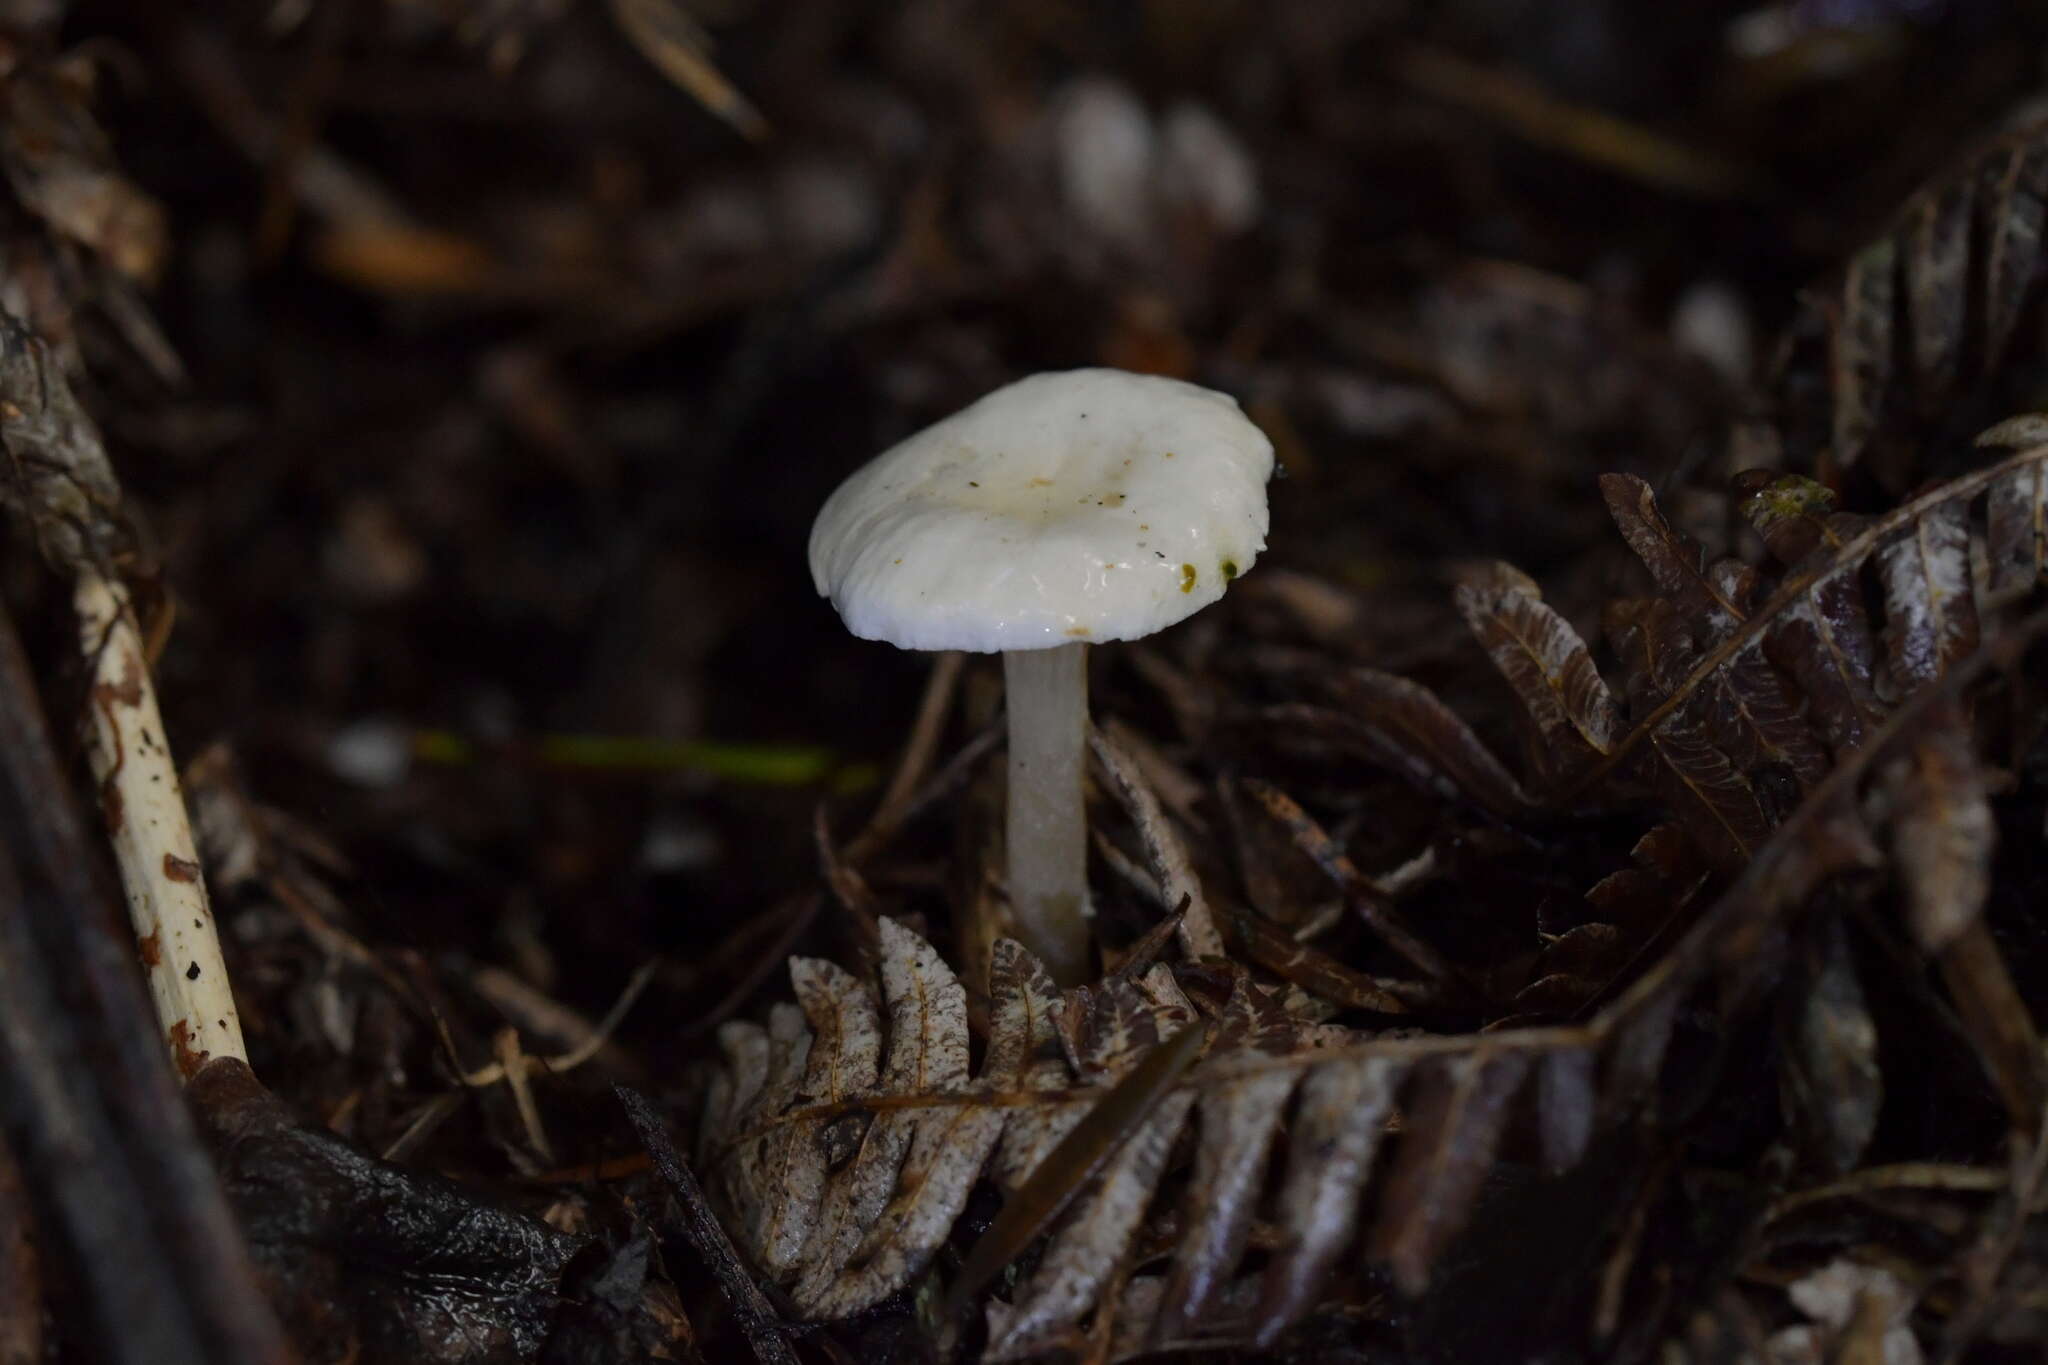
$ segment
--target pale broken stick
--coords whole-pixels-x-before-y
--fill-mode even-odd
[[[81,404],[47,344],[18,318],[0,309],[0,504],[30,532],[49,567],[72,582],[82,652],[93,680],[83,729],[153,1005],[181,1076],[188,1078],[210,1059],[247,1057],[177,777],[145,662],[147,657],[132,607],[113,570],[129,538],[120,517],[122,496],[97,424]]]
[[[123,586],[89,569],[77,579],[74,598],[84,654],[93,672],[87,719],[87,747],[151,998],[181,1078],[190,1079],[207,1061],[230,1056],[247,1062],[247,1053],[177,773],[166,740],[134,612]]]

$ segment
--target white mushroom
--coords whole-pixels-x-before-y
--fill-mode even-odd
[[[1088,963],[1086,835],[1082,790],[1086,721],[1086,644],[1147,636],[1215,601],[1264,549],[1272,446],[1230,397],[1179,381],[1100,368],[1036,375],[1007,386],[892,448],[852,475],[828,500],[813,526],[808,555],[814,580],[855,635],[907,648],[1004,653],[1009,723],[1008,865],[1010,902],[1020,937],[1064,984],[1085,979]]]

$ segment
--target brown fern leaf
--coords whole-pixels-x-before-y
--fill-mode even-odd
[[[1989,567],[1986,595],[1990,605],[2003,604],[2031,590],[2048,571],[2048,468],[2036,463],[2016,468],[1991,484],[1987,499],[1987,556]],[[2036,414],[2003,422],[1978,438],[1980,447],[2019,448],[2048,444],[2048,419]]]
[[[1818,398],[1825,410],[1812,425],[1823,431],[1832,467],[1850,469],[1890,436],[1901,449],[1984,383],[2000,365],[2028,301],[2037,296],[2044,273],[2043,227],[2048,205],[2048,120],[2036,119],[1999,137],[1905,202],[1883,235],[1854,254],[1834,283],[1806,295],[1790,335],[1823,340]],[[1814,362],[1808,347],[1794,344],[1778,377],[1778,386],[1795,420]]]
[[[1767,836],[1773,822],[1749,776],[1710,737],[1699,713],[1712,707],[1714,698],[1708,689],[1696,689],[1685,704],[1667,711],[1643,746],[1642,768],[1649,784],[1714,861],[1735,867],[1746,861]],[[1677,608],[1667,599],[1616,599],[1603,614],[1610,642],[1626,670],[1628,695],[1638,714],[1648,713],[1683,685],[1698,657]]]
[[[1962,689],[2048,631],[2048,611],[2008,628],[1993,649],[1980,649],[1901,703],[1862,747],[1848,754],[1678,942],[1599,1019],[1611,1088],[1625,1065],[1643,1080],[1657,1013],[1673,1009],[1691,987],[1710,976],[1755,981],[1754,959],[1832,876],[1887,866],[1880,842],[1889,841],[1904,886],[1907,923],[1940,964],[1949,992],[2016,1123],[2029,1128],[2037,1121],[2048,1078],[2044,1079],[2041,1040],[1981,920],[1992,828],[1961,702]],[[1830,969],[1823,954],[1815,985],[1839,1005],[1805,1066],[1817,1097],[1841,1111],[1824,1117],[1820,1130],[1836,1162],[1851,1159],[1868,1139],[1877,1080],[1862,1011],[1845,983],[1824,986]],[[2000,467],[1950,489],[1959,496],[2011,471]],[[1626,1034],[1608,1033],[1605,1024],[1630,1020]]]
[[[1026,1091],[1057,1090],[1071,1083],[1072,1075],[1062,1043],[1063,1004],[1060,991],[1041,963],[1012,939],[997,940],[990,972],[991,1019],[985,1078],[991,1084]],[[1009,1140],[999,1146],[990,1174],[1006,1188],[1017,1188],[1042,1156],[1085,1113],[1085,1106],[1077,1105],[1020,1114],[1008,1126]]]
[[[1407,1125],[1383,1193],[1372,1244],[1375,1256],[1391,1264],[1397,1284],[1413,1296],[1426,1287],[1429,1267],[1461,1226],[1488,1171],[1530,1062],[1518,1049],[1493,1053],[1483,1047],[1420,1069],[1407,1114]]]
[[[1213,1309],[1230,1285],[1229,1276],[1243,1256],[1264,1183],[1267,1165],[1296,1076],[1284,1071],[1245,1074],[1203,1091],[1197,1104],[1198,1140],[1180,1240],[1155,1329],[1164,1340],[1180,1338]],[[1240,973],[1226,1004],[1215,1044],[1219,1051],[1251,1050],[1282,1056],[1297,1041],[1294,1025],[1271,999]]]
[[[1657,1074],[1678,1006],[1712,963],[1718,943],[1695,928],[1683,948],[1586,1028],[1506,1029],[1484,1035],[1390,1040],[1299,1027],[1266,990],[1239,973],[1213,1027],[1208,1059],[1173,1085],[1089,1168],[1056,1178],[1068,1188],[1038,1258],[1007,1301],[989,1302],[989,1360],[1019,1359],[1077,1345],[1088,1313],[1098,1314],[1092,1336],[1161,1346],[1196,1336],[1198,1323],[1225,1313],[1260,1344],[1271,1345],[1316,1305],[1339,1258],[1362,1243],[1412,1293],[1467,1220],[1510,1124],[1526,1114],[1548,1167],[1568,1167]],[[717,1197],[757,1261],[778,1195],[766,1156],[779,1140],[826,1171],[823,1191],[798,1201],[811,1229],[795,1262],[775,1271],[808,1317],[856,1313],[923,1273],[977,1177],[1007,1168],[1035,1185],[1052,1150],[1167,1036],[1183,1036],[1197,1013],[1166,966],[1057,997],[1043,969],[1007,939],[994,956],[988,1061],[979,1081],[965,1084],[955,1052],[957,983],[927,943],[887,919],[881,922],[885,1017],[858,979],[801,958],[791,964],[807,1005],[805,1024],[781,1006],[770,1030],[728,1029],[728,1068],[711,1086],[702,1151]],[[1129,1281],[1152,1208],[1191,1121],[1197,1130],[1170,1270]],[[883,1148],[904,1153],[880,1216],[850,1253],[830,1210],[865,1206],[880,1160],[861,1161],[885,1120],[908,1133]],[[1254,1292],[1245,1265],[1252,1221],[1262,1209],[1280,1234]],[[1370,1219],[1366,1193],[1398,1112],[1401,1130]],[[1833,864],[1813,862],[1787,895],[1800,895]],[[877,1045],[924,1059],[872,1067]],[[1725,902],[1712,913],[1724,922],[1746,907]],[[928,1001],[936,1019],[918,1019],[911,1000]]]
[[[1709,562],[1702,547],[1664,520],[1649,484],[1631,475],[1603,475],[1600,484],[1617,525],[1698,647],[1711,647],[1748,618],[1757,582],[1756,571],[1734,559]],[[1741,651],[1706,686],[1699,718],[1706,735],[1739,772],[1751,772],[1764,763],[1776,764],[1794,776],[1803,790],[1819,780],[1828,768],[1828,760],[1785,682],[1758,649]]]
[[[768,1028],[734,1023],[723,1032],[727,1063],[709,1086],[699,1158],[740,1245],[810,1318],[834,1318],[860,1311],[922,1275],[978,1179],[988,1175],[1024,1201],[1056,1190],[1040,1255],[1006,1301],[989,1303],[989,1360],[1018,1359],[1074,1344],[1089,1314],[1121,1302],[1149,1211],[1191,1126],[1192,1162],[1170,1271],[1141,1295],[1156,1339],[1179,1339],[1226,1306],[1240,1314],[1252,1304],[1243,1264],[1259,1213],[1275,1219],[1284,1242],[1270,1259],[1255,1328],[1274,1337],[1316,1303],[1327,1271],[1363,1234],[1412,1289],[1465,1220],[1523,1089],[1534,1087],[1542,1149],[1560,1165],[1582,1153],[1594,1126],[1597,1036],[1589,1030],[1512,1030],[1488,1037],[1376,1041],[1327,1026],[1309,1030],[1239,968],[1211,1028],[1207,1061],[1113,1128],[1115,1145],[1062,1172],[1074,1132],[1167,1037],[1184,1037],[1199,1013],[1166,965],[1058,995],[1041,966],[1011,940],[1000,941],[992,959],[989,1046],[981,1077],[966,1079],[964,992],[930,945],[892,920],[880,921],[880,992],[830,964],[795,958],[791,973],[804,1007],[776,1006]],[[1362,1199],[1382,1136],[1411,1077],[1417,1088],[1377,1217],[1361,1230]]]
[[[1894,698],[1928,684],[1977,647],[1979,632],[1969,561],[1969,531],[1964,504],[1959,499],[1938,502],[1882,543],[1876,556],[1887,612],[1887,625],[1884,634],[1889,670],[1885,678]]]
[[[1393,1057],[1337,1058],[1317,1065],[1301,1081],[1285,1177],[1278,1199],[1278,1217],[1288,1236],[1268,1265],[1259,1315],[1263,1322],[1259,1345],[1272,1346],[1283,1330],[1311,1307],[1338,1255],[1350,1244],[1358,1222],[1360,1198],[1409,1064]]]
[[[2048,217],[2048,140],[2038,126],[2015,134],[1979,159],[1977,179],[1984,231],[1982,257],[1984,265],[1985,365],[1998,364],[2012,335],[2031,283],[2039,274],[2045,222]]]
[[[1518,696],[1537,731],[1539,761],[1547,766],[1552,782],[1564,783],[1597,766],[1610,752],[1622,723],[1619,709],[1594,664],[1584,642],[1566,620],[1544,602],[1535,581],[1506,563],[1493,563],[1456,589],[1456,602],[1467,623]]]
[[[1796,475],[1750,475],[1738,479],[1742,509],[1775,557],[1791,571],[1789,582],[1805,585],[1771,624],[1763,640],[1764,657],[1790,677],[1804,695],[1813,726],[1837,756],[1856,747],[1881,723],[1885,707],[1877,698],[1877,649],[1857,577],[1824,572],[1837,556],[1866,529],[1866,519],[1833,511],[1834,495],[1822,485]]]
[[[1907,688],[1924,687],[1969,654],[1981,631],[1967,563],[1972,506],[1982,493],[2048,463],[2048,444],[2040,444],[1921,492],[1881,517],[1841,524],[1826,518],[1827,536],[1731,634],[1703,652],[1654,708],[1642,714],[1579,784],[1588,787],[1629,763],[1672,717],[1695,709],[1719,676],[1783,626],[1775,662],[1805,682],[1816,723],[1841,740],[1863,732],[1870,697],[1898,699]],[[1881,568],[1886,610],[1887,668],[1866,667],[1868,626],[1853,602],[1862,592],[1862,576],[1875,563]]]
[[[1051,1232],[1039,1262],[1008,1304],[992,1303],[989,1308],[990,1342],[986,1358],[994,1362],[1038,1355],[1074,1328],[1112,1282],[1136,1236],[1196,1096],[1183,1087],[1163,1096],[1096,1171],[1074,1173],[1089,1182],[1085,1194],[1077,1194]],[[1080,1059],[1084,1071],[1136,1065],[1139,1053],[1194,1023],[1194,1012],[1164,966],[1148,972],[1141,991],[1114,977],[1099,988],[1081,988],[1092,993],[1091,1023]]]
[[[853,1314],[922,1276],[978,1179],[992,1177],[1030,1217],[1001,1260],[1040,1247],[1006,1297],[986,1304],[991,1359],[1017,1359],[1089,1343],[1162,1346],[1225,1330],[1270,1346],[1320,1302],[1329,1274],[1353,1248],[1389,1265],[1403,1290],[1416,1291],[1468,1219],[1511,1128],[1533,1124],[1534,1148],[1552,1169],[1578,1161],[1600,1131],[1652,1093],[1682,1007],[1713,982],[1722,1010],[1754,1007],[1757,958],[1782,942],[1824,881],[1898,860],[1915,936],[1936,959],[1989,1072],[2018,1117],[2036,1115],[2043,1088],[2040,1040],[1980,920],[1991,829],[1962,692],[2048,628],[2047,613],[2003,630],[1908,696],[1755,848],[1718,897],[1586,1025],[1394,1039],[1304,1024],[1242,969],[1210,962],[1117,975],[1062,996],[1023,950],[1004,940],[991,956],[988,1055],[980,1077],[967,1080],[963,992],[932,946],[892,921],[880,921],[879,989],[829,964],[797,958],[791,972],[802,1008],[776,1007],[767,1026],[731,1025],[722,1034],[728,1064],[708,1090],[702,1158],[737,1241],[810,1317]],[[1881,1083],[1852,967],[1819,936],[1806,1012],[1788,1017],[1806,1091],[1794,1100],[1826,1166],[1854,1160],[1868,1140]],[[1820,574],[1849,573],[1932,507],[1963,501],[2048,456],[2043,447],[1920,498],[1832,549]],[[1680,734],[1700,723],[1681,698],[1713,660],[1760,636],[1782,591],[1706,655],[1646,656],[1638,670],[1671,695],[1657,706]],[[1634,634],[1693,650],[1670,601],[1635,604]],[[1698,885],[1688,860],[1658,855],[1669,837],[1645,850],[1638,872]],[[1245,1264],[1260,1216],[1273,1228],[1262,1271]],[[1127,1085],[1161,1057],[1177,1062],[1146,1088]],[[1185,1071],[1190,1051],[1162,1041],[1207,1038],[1206,1057]],[[1167,1248],[1165,1273],[1137,1273]],[[1179,1218],[1150,1215],[1178,1199]]]
[[[1661,593],[1675,602],[1689,620],[1703,624],[1702,644],[1710,644],[1723,637],[1748,615],[1746,608],[1729,590],[1728,585],[1712,576],[1705,551],[1696,541],[1673,528],[1663,516],[1649,483],[1633,475],[1612,473],[1600,476],[1599,485],[1611,515],[1627,543],[1651,575]]]
[[[817,1317],[838,1315],[906,1283],[964,1205],[966,1181],[946,1177],[980,1167],[981,1160],[961,1161],[971,1153],[985,1159],[998,1127],[970,1110],[884,1111],[874,1116],[850,1163],[832,1175],[816,1228],[804,1247],[805,1268],[791,1291],[794,1302]],[[969,1071],[965,992],[930,944],[893,921],[882,920],[879,962],[883,996],[887,1006],[887,1061],[876,1081],[880,1093],[958,1094],[965,1090]]]
[[[1586,892],[1586,898],[1604,922],[1634,929],[1687,904],[1707,881],[1708,871],[1679,825],[1667,822],[1648,829],[1630,852],[1631,866],[1610,874]]]
[[[1320,708],[1297,706],[1284,714],[1291,725],[1306,720],[1310,730],[1334,748],[1354,753],[1405,778],[1419,789],[1444,798],[1465,800],[1504,820],[1528,815],[1537,804],[1467,724],[1426,688],[1406,678],[1367,667],[1330,668],[1321,657],[1301,651],[1273,648],[1258,650],[1255,661],[1267,674],[1307,683],[1328,705],[1343,708],[1335,718]]]

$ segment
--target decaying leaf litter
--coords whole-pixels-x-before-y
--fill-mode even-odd
[[[138,953],[76,821],[18,819],[9,973],[97,961],[83,1013],[13,1000],[0,1189],[28,1192],[38,1235],[0,1226],[0,1307],[66,1284],[49,1317],[6,1314],[7,1358],[256,1359],[283,1328],[306,1359],[1122,1358],[1195,1348],[1229,1359],[2001,1359],[2041,1341],[2039,839],[2041,476],[2039,19],[1990,7],[1759,8],[1658,19],[1594,2],[1536,20],[1492,8],[1153,5],[1124,18],[1023,7],[472,6],[387,2],[172,11],[120,4],[4,6],[7,360],[57,367],[85,425],[10,428],[60,392],[45,383],[0,409],[15,510],[7,599],[36,667],[0,709],[51,761],[10,767],[8,810],[101,802],[76,733],[105,660],[68,606],[77,566],[125,587],[188,797],[250,1063],[205,1069],[161,1148],[117,1136],[163,1126],[171,1091],[121,1085],[162,1043],[117,967]],[[1003,932],[998,692],[983,660],[919,665],[838,635],[800,570],[809,514],[857,460],[1021,371],[1094,362],[1181,375],[1237,393],[1281,450],[1272,551],[1218,608],[1096,665],[1095,889],[1103,979],[1063,996]],[[49,1138],[73,1120],[107,1137],[62,1169]],[[98,430],[120,482],[80,464]]]

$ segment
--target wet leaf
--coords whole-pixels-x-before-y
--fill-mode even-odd
[[[1660,512],[1649,484],[1634,476],[1610,474],[1600,480],[1609,508],[1626,540],[1650,572],[1668,606],[1659,617],[1665,630],[1689,635],[1690,643],[1673,635],[1660,652],[1657,683],[1667,692],[1679,689],[1696,661],[1698,648],[1718,642],[1749,617],[1755,574],[1735,561],[1708,562],[1702,547],[1670,526]],[[1698,711],[1708,736],[1740,772],[1748,773],[1764,762],[1780,765],[1807,787],[1818,781],[1830,765],[1788,688],[1759,648],[1752,646],[1738,650],[1699,690],[1704,702]],[[1784,499],[1771,509],[1781,544],[1789,538],[1784,532],[1806,520],[1783,508]]]
[[[1318,674],[1316,681],[1345,712],[1360,751],[1428,792],[1468,801],[1503,819],[1527,814],[1535,804],[1501,762],[1456,714],[1420,684],[1374,669],[1359,667]]]
[[[1621,728],[1621,714],[1576,630],[1544,602],[1534,581],[1507,564],[1495,563],[1455,591],[1460,612],[1520,700],[1537,733],[1543,762],[1549,765],[1554,781],[1588,770],[1611,750]]]
[[[1990,486],[1987,504],[1987,555],[1989,562],[1988,593],[1994,601],[2010,600],[2033,589],[2048,570],[2048,469],[2037,463],[2016,468]]]
[[[1961,402],[1994,379],[2027,305],[2040,294],[2044,202],[2048,202],[2048,122],[2036,118],[2006,133],[1907,200],[1882,234],[1852,255],[1836,283],[1805,296],[1791,333],[1824,338],[1824,360],[1795,348],[1780,369],[1777,386],[1788,408],[1803,406],[1805,390],[1818,384],[1836,468],[1850,469],[1876,449],[1905,458]],[[1913,482],[1907,465],[1879,470],[1897,488]]]
[[[1556,1174],[1576,1166],[1591,1142],[1598,1111],[1598,1091],[1596,1081],[1596,1058],[1590,1049],[1561,1048],[1543,1055],[1537,1063],[1536,1106],[1539,1142],[1545,1168]]]
[[[1888,619],[1884,634],[1891,684],[1902,694],[1934,680],[1978,645],[1979,629],[1971,582],[1968,526],[1961,500],[1939,502],[1879,548],[1877,559]]]
[[[1830,335],[1828,372],[1834,405],[1832,432],[1834,460],[1845,468],[1858,462],[1882,419],[1882,409],[1893,375],[1898,248],[1889,237],[1870,244],[1851,259],[1846,270]]]
[[[1385,1058],[1337,1059],[1315,1066],[1301,1083],[1276,1211],[1287,1237],[1268,1267],[1258,1314],[1260,1346],[1269,1348],[1286,1329],[1313,1305],[1336,1258],[1350,1242],[1358,1222],[1360,1193],[1369,1174],[1407,1067]]]
[[[863,983],[830,961],[797,957],[790,962],[791,981],[814,1038],[804,1051],[804,1077],[791,1105],[835,1104],[872,1091],[878,1072],[881,1044],[880,1023],[872,996]],[[823,1207],[832,1150],[825,1120],[817,1119],[790,1124],[781,1182],[760,1186],[764,1206],[754,1244],[759,1259],[773,1274],[789,1274],[799,1269]],[[777,1116],[762,1110],[759,1116],[763,1122]]]
[[[215,1155],[226,1194],[294,1341],[321,1348],[320,1360],[372,1359],[435,1362],[481,1362],[531,1358],[547,1337],[560,1275],[582,1242],[533,1218],[493,1206],[448,1180],[381,1162],[324,1129],[302,1127],[238,1060],[224,1059],[200,1071],[185,1094]]]
[[[1185,843],[1169,819],[1159,799],[1139,771],[1136,762],[1101,729],[1090,726],[1088,742],[1138,831],[1152,869],[1166,903],[1184,906],[1176,933],[1189,957],[1222,957],[1223,942],[1199,877],[1195,873]]]
[[[1696,541],[1674,529],[1663,516],[1650,485],[1638,476],[1606,473],[1598,481],[1607,506],[1623,536],[1663,595],[1671,599],[1681,614],[1704,625],[1700,643],[1711,643],[1725,636],[1748,612],[1709,575],[1706,553]]]
[[[1857,575],[1844,574],[1815,578],[1801,590],[1801,598],[1781,613],[1763,642],[1766,658],[1793,678],[1807,699],[1808,713],[1822,737],[1837,756],[1859,747],[1882,720],[1884,709],[1876,694],[1876,641],[1868,621]]]
[[[1064,1226],[1019,1299],[1015,1316],[1001,1329],[1000,1342],[1017,1346],[1074,1321],[1087,1306],[1143,1210],[1171,1140],[1193,1096],[1169,1093],[1200,1050],[1206,1030],[1192,1026],[1156,1046],[1100,1099],[1033,1171],[968,1255],[949,1293],[955,1311],[966,1305],[1101,1173],[1101,1185]]]
[[[1911,352],[1920,411],[1933,413],[1955,388],[1968,338],[1965,332],[1973,185],[1965,183],[1941,187],[1916,197],[1905,214],[1904,233],[1911,246],[1904,257],[1906,310],[1911,329]]]
[[[1384,981],[1344,965],[1334,957],[1246,914],[1232,917],[1232,948],[1244,958],[1319,998],[1336,1004],[1388,1014],[1406,1014],[1410,1007],[1399,990],[1408,983]]]
[[[965,1106],[941,1106],[926,1110],[883,1111],[875,1118],[853,1167],[834,1186],[847,1194],[839,1203],[828,1199],[820,1232],[804,1250],[809,1267],[792,1295],[808,1315],[839,1316],[886,1296],[921,1271],[952,1226],[1002,1129],[1003,1111]],[[967,1089],[968,1041],[964,990],[930,944],[892,919],[880,920],[880,972],[888,1013],[889,1062],[878,1082],[883,1094],[957,1095]]]
[[[1978,171],[1978,193],[1984,205],[1984,364],[1991,367],[2001,361],[2032,284],[2039,274],[2044,232],[2044,214],[2048,214],[2048,140],[2022,133],[1984,157]]]
[[[1373,1254],[1390,1262],[1397,1285],[1412,1296],[1427,1288],[1429,1268],[1452,1237],[1461,1229],[1485,1179],[1528,1066],[1528,1057],[1516,1052],[1495,1053],[1482,1049],[1424,1069],[1413,1088],[1404,1131],[1380,1204],[1372,1235]]]
[[[1186,1333],[1206,1314],[1226,1288],[1244,1252],[1271,1150],[1297,1076],[1288,1071],[1249,1072],[1203,1090],[1198,1102],[1199,1135],[1178,1248],[1156,1331],[1168,1340]],[[1240,975],[1218,1026],[1217,1048],[1255,1048],[1284,1054],[1295,1038],[1290,1022]]]
[[[1672,605],[1664,599],[1620,600],[1608,604],[1604,619],[1613,648],[1626,667],[1631,704],[1641,712],[1652,712],[1660,702],[1678,697],[1690,703],[1669,711],[1649,733],[1645,764],[1650,783],[1706,854],[1724,866],[1744,863],[1767,836],[1772,822],[1750,780],[1723,749],[1714,743],[1697,713],[1714,705],[1712,692],[1683,691],[1696,665],[1696,656]]]

